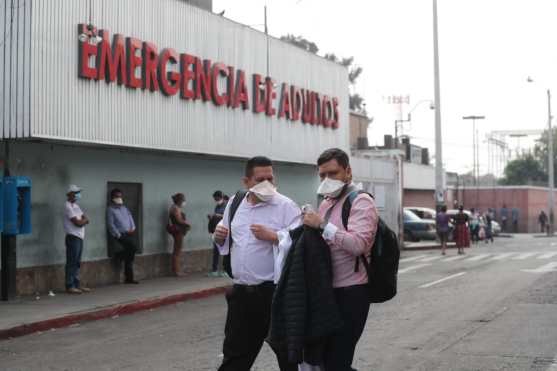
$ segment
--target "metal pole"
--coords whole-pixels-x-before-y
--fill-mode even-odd
[[[435,112],[435,188],[435,198],[437,209],[441,207],[444,201],[443,169],[442,154],[442,142],[441,119],[440,79],[439,63],[438,40],[437,2],[438,0],[433,0],[433,24],[434,58],[434,84],[435,96],[434,100]]]
[[[553,235],[554,229],[554,206],[555,202],[554,187],[554,165],[553,142],[552,124],[551,101],[551,94],[550,89],[547,89],[548,113],[548,166],[549,200],[549,217],[550,221],[548,231],[548,235]]]

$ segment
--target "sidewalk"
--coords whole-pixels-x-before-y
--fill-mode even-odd
[[[75,295],[56,292],[54,298],[45,293],[41,293],[40,297],[25,297],[6,302],[0,301],[0,340],[29,334],[35,332],[64,327],[81,322],[103,319],[150,309],[179,302],[207,297],[212,295],[221,294],[230,286],[232,281],[227,278],[210,278],[202,274],[193,274],[185,278],[166,277],[143,281],[138,285],[129,285],[123,284],[100,287],[87,294]]]
[[[435,241],[422,241],[418,242],[404,242],[404,247],[401,251],[408,250],[422,250],[441,249],[441,245],[439,242]],[[456,244],[453,242],[448,242],[447,244],[447,248],[455,248]]]

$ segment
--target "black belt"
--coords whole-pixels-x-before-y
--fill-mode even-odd
[[[263,283],[255,285],[251,285],[235,284],[233,286],[234,290],[236,290],[240,292],[251,293],[256,293],[261,291],[270,289],[274,289],[276,285],[275,285],[273,281],[264,281]]]

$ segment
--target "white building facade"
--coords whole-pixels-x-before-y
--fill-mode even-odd
[[[65,253],[61,214],[67,184],[79,184],[84,190],[81,205],[92,221],[86,230],[83,277],[89,285],[110,283],[119,279],[108,261],[105,216],[108,192],[114,187],[121,187],[140,228],[139,242],[142,253],[136,262],[139,278],[168,274],[169,237],[164,230],[171,194],[185,192],[187,200],[186,213],[194,228],[186,239],[186,267],[191,270],[205,270],[209,264],[210,246],[206,215],[212,211],[212,191],[219,189],[231,195],[240,188],[245,159],[262,154],[275,161],[279,190],[299,203],[316,202],[315,192],[318,182],[315,162],[321,151],[331,147],[348,148],[348,81],[346,68],[257,31],[179,0],[26,0],[13,7],[7,1],[0,5],[0,33],[5,30],[5,43],[0,48],[0,115],[3,158],[13,175],[26,175],[32,178],[33,234],[18,239],[18,292],[23,293],[62,287]]]

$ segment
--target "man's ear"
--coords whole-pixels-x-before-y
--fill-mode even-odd
[[[242,181],[244,185],[244,186],[247,190],[249,188],[248,185],[249,178],[244,176],[242,179]]]
[[[351,181],[352,181],[352,177],[354,176],[352,174],[352,170],[349,164],[347,168],[346,167],[346,172],[348,180]]]

